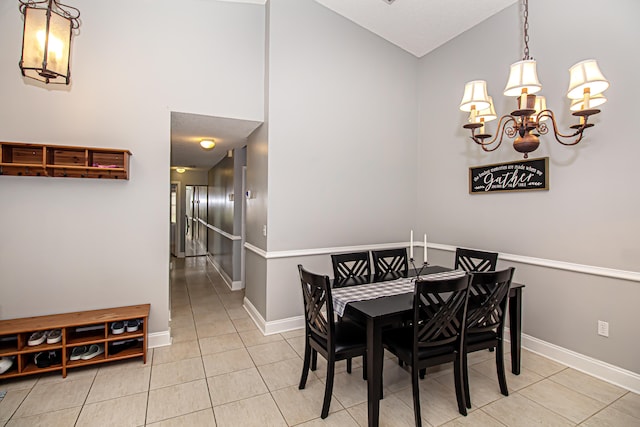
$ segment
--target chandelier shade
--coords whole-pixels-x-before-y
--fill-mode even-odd
[[[479,111],[484,110],[490,107],[489,99],[487,94],[486,81],[482,80],[477,80],[466,83],[462,100],[459,107],[461,111],[470,112],[473,110]]]
[[[579,62],[569,69],[570,77],[570,81],[567,96],[570,99],[576,99],[583,98],[586,89],[592,97],[601,93],[609,87],[609,81],[603,75],[600,70],[596,60],[590,59]]]
[[[488,108],[478,111],[478,112],[473,119],[473,123],[486,123],[493,120],[497,119],[497,117],[493,103],[493,99],[490,95],[488,98],[490,104]],[[469,121],[471,122],[472,118],[470,117]]]
[[[538,79],[535,60],[522,60],[511,65],[508,81],[503,94],[506,96],[519,96],[523,93],[534,94],[540,91],[543,88]]]
[[[79,25],[78,18],[80,12],[76,9],[59,3],[55,0],[46,1],[21,1],[20,11],[24,16],[22,55],[19,65],[23,76],[47,83],[68,85],[70,81],[70,49],[72,33]]]

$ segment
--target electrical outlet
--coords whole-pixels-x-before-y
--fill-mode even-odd
[[[606,337],[610,336],[609,335],[609,324],[608,322],[599,320],[598,323],[598,335]]]
[[[262,229],[263,235],[265,238],[267,235],[267,226],[265,225],[263,225],[263,231]]]

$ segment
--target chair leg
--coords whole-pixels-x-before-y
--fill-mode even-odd
[[[504,359],[504,355],[503,342],[499,340],[496,350],[496,366],[500,389],[502,394],[506,396],[509,396],[507,385],[505,372]]]
[[[312,349],[311,352],[311,370],[314,371],[317,369],[317,351],[314,349]]]
[[[454,362],[454,381],[455,385],[456,397],[460,415],[467,416],[467,406],[465,396],[465,386],[463,377],[464,367],[463,365],[464,361],[462,355],[458,354],[458,356]]]
[[[415,423],[416,427],[422,427],[421,420],[421,413],[419,391],[419,385],[418,376],[419,374],[414,365],[411,370],[412,380],[412,388],[414,409]]]
[[[424,368],[422,369],[420,369],[419,372],[420,379],[423,380],[425,378],[426,374],[426,369]]]
[[[306,385],[310,363],[311,355],[311,348],[309,344],[308,340],[305,340],[305,350],[303,362],[303,368],[299,385],[299,389],[304,389]]]
[[[470,409],[471,408],[470,391],[469,387],[468,368],[468,360],[467,353],[465,350],[463,353],[463,364],[462,368],[463,370],[462,374],[463,374],[464,389],[465,395],[466,407]]]
[[[321,415],[322,420],[327,417],[329,413],[330,406],[332,394],[334,376],[335,366],[335,356],[331,354],[327,363],[327,374],[326,379],[324,400]]]
[[[353,359],[349,358],[347,359],[346,360],[346,369],[349,374],[352,372],[352,360]]]

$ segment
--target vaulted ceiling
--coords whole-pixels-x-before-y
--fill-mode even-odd
[[[518,0],[315,0],[316,2],[403,49],[417,57],[421,57],[507,7],[513,4]],[[172,117],[172,166],[191,166],[208,169],[222,159],[228,150],[242,144],[247,135],[257,127],[260,123],[231,119],[210,117],[190,114],[174,113]],[[197,146],[198,139],[205,137],[214,138],[220,143],[212,152],[205,152]],[[266,0],[222,0],[230,2],[264,4]]]

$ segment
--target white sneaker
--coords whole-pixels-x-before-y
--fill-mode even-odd
[[[137,319],[133,319],[135,320],[127,320],[125,323],[127,332],[133,332],[137,331],[140,325],[140,321]]]
[[[4,373],[10,369],[14,362],[15,356],[11,356],[9,357],[0,357],[0,374]]]
[[[39,331],[32,333],[27,342],[28,346],[36,346],[41,344],[44,343],[47,337],[47,332],[45,331]]]
[[[46,340],[47,344],[52,344],[56,343],[61,342],[62,338],[62,333],[60,329],[53,329],[55,330],[47,331],[46,336]]]

